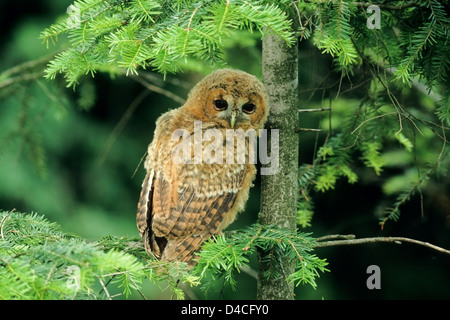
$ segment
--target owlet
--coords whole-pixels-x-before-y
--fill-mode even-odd
[[[153,140],[149,146],[145,166],[147,173],[142,185],[137,215],[137,226],[147,252],[155,257],[170,261],[176,260],[186,262],[190,265],[195,265],[195,254],[200,248],[203,242],[215,234],[219,234],[235,219],[238,212],[242,211],[249,195],[249,190],[256,173],[254,157],[254,147],[251,141],[249,132],[256,132],[264,126],[269,110],[266,94],[263,85],[256,77],[242,71],[227,69],[220,69],[203,78],[190,92],[184,106],[164,113],[157,121]],[[237,141],[244,136],[244,144]]]

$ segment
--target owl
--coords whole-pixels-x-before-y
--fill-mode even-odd
[[[143,182],[137,212],[137,226],[148,254],[162,260],[187,262],[191,266],[196,264],[195,255],[203,243],[213,235],[218,234],[234,221],[238,213],[242,211],[249,196],[249,190],[256,174],[255,161],[249,161],[254,149],[246,138],[244,148],[238,148],[238,135],[233,135],[234,132],[246,132],[263,128],[269,111],[264,86],[256,77],[240,70],[222,69],[213,72],[197,83],[190,92],[184,105],[177,109],[168,111],[158,118],[153,140],[149,146],[145,163],[146,175]],[[185,152],[180,156],[180,150]]]

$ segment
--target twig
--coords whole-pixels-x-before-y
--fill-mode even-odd
[[[38,66],[47,64],[49,60],[50,60],[60,51],[57,51],[50,54],[35,60],[25,62],[12,67],[11,68],[0,73],[0,79],[5,79],[15,74],[22,74],[26,71],[38,67]]]
[[[402,3],[402,4],[398,6],[394,5],[379,3],[380,4],[376,4],[379,8],[389,10],[403,10],[403,9],[416,6],[418,4],[414,1],[407,3]],[[372,5],[374,5],[374,4],[375,3],[367,2],[353,2],[352,4],[356,6],[367,8]]]
[[[144,155],[141,157],[140,161],[132,175],[131,177],[133,180],[138,170],[143,162],[146,158],[148,154],[148,151],[146,151]]]
[[[327,235],[322,237],[316,238],[316,242],[327,240],[344,240],[355,239],[355,235],[351,234],[349,235]]]
[[[102,277],[98,277],[98,279],[106,295],[108,300],[112,300],[112,298],[103,281],[101,278]]]
[[[0,89],[4,89],[3,88],[11,85],[18,82],[30,81],[38,79],[43,77],[44,73],[43,71],[37,71],[39,72],[30,73],[26,73],[20,76],[19,76],[8,78],[0,82]]]
[[[162,75],[151,72],[140,70],[139,72],[139,76],[145,79],[149,82],[159,86],[161,87],[166,83],[173,84],[171,85],[177,86],[185,90],[189,90],[192,88],[192,84],[188,81],[184,81],[179,79],[179,78],[168,77],[164,79],[163,80]]]
[[[299,113],[308,112],[313,112],[328,111],[332,109],[330,108],[325,108],[321,107],[321,108],[304,109],[299,109],[298,111]]]
[[[418,3],[414,1],[410,1],[412,2],[403,3],[400,5],[394,5],[382,3],[377,3],[375,4],[371,2],[353,2],[350,4],[356,6],[360,7],[367,8],[372,5],[377,5],[379,8],[389,10],[402,10],[406,8],[413,7],[418,5]],[[332,0],[318,1],[310,0],[306,0],[303,2],[317,4],[328,3],[332,3],[336,1]]]
[[[12,209],[7,215],[5,215],[0,223],[0,235],[1,239],[4,239],[3,228],[6,221],[9,217],[15,210],[16,209]]]
[[[131,103],[113,130],[110,134],[97,161],[100,165],[103,164],[110,150],[117,139],[128,123],[130,119],[138,107],[148,95],[150,92],[144,89]]]
[[[180,104],[184,104],[185,102],[186,101],[177,95],[167,90],[161,88],[150,83],[142,78],[138,76],[131,76],[131,80],[132,79],[138,82],[149,90],[155,92],[159,93],[167,97]]]
[[[259,278],[258,277],[258,275],[257,271],[254,270],[248,267],[244,266],[240,265],[242,266],[239,266],[239,269],[243,272],[247,274],[251,277],[255,279]]]
[[[43,77],[44,73],[44,66],[60,51],[57,51],[50,54],[35,60],[30,61],[22,63],[0,73],[0,89],[8,86],[18,82],[35,80]]]
[[[352,245],[373,243],[377,243],[384,242],[400,244],[403,242],[408,242],[427,247],[445,254],[450,254],[450,250],[445,249],[441,247],[425,242],[409,238],[401,237],[376,237],[356,239],[337,240],[325,241],[319,241],[321,240],[330,238],[351,237],[355,237],[352,235],[347,236],[335,235],[318,238],[316,241],[319,240],[314,247],[316,248],[336,246],[345,245]]]
[[[134,281],[132,277],[130,277],[130,279],[133,284],[138,292],[144,300],[148,300],[146,296],[144,294],[139,288],[139,287],[135,281]]]
[[[361,122],[351,133],[352,135],[360,128],[366,123],[373,120],[386,116],[393,115],[393,114],[397,114],[397,112],[391,112],[387,113],[375,116],[369,119],[367,119]]]
[[[296,133],[301,132],[322,132],[322,129],[306,128],[296,128],[295,131]]]

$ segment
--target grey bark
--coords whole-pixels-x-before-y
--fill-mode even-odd
[[[270,129],[279,129],[279,170],[277,174],[269,175],[262,175],[261,179],[262,187],[261,196],[260,223],[264,225],[274,225],[291,230],[295,230],[298,187],[298,158],[299,138],[296,129],[298,125],[298,49],[296,44],[288,47],[286,43],[276,35],[266,35],[263,40],[263,81],[269,97],[270,109],[267,126],[270,140]],[[293,299],[293,284],[287,283],[286,278],[295,271],[293,262],[282,256],[274,256],[269,252],[260,251],[258,255],[259,263],[257,291],[257,298],[267,300],[282,300]],[[262,274],[274,265],[266,261],[270,259],[280,259],[282,268],[278,269],[279,276],[267,278]]]

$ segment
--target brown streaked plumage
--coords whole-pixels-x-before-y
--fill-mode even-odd
[[[203,242],[213,235],[219,233],[234,221],[238,212],[243,210],[249,194],[249,189],[255,176],[256,170],[254,165],[248,161],[251,151],[246,138],[245,164],[238,161],[238,145],[235,140],[231,162],[226,158],[227,129],[257,130],[263,128],[268,112],[267,98],[262,83],[255,77],[242,71],[221,68],[203,79],[192,89],[185,104],[180,108],[166,112],[157,121],[153,141],[149,146],[145,166],[147,173],[142,186],[137,215],[137,226],[147,252],[161,259],[172,261],[177,260],[194,264],[194,253],[199,250]],[[203,158],[201,162],[195,162],[195,135],[204,135],[208,129],[216,129],[224,140],[218,142],[223,148],[223,161],[218,163],[209,158],[217,153],[206,152],[202,154]],[[192,161],[177,163],[172,156],[180,146],[182,139],[172,139],[172,135],[178,128],[191,135],[186,141],[191,142],[190,156]],[[201,150],[205,151],[215,139],[207,139],[201,139]],[[201,127],[193,125],[199,121]]]

